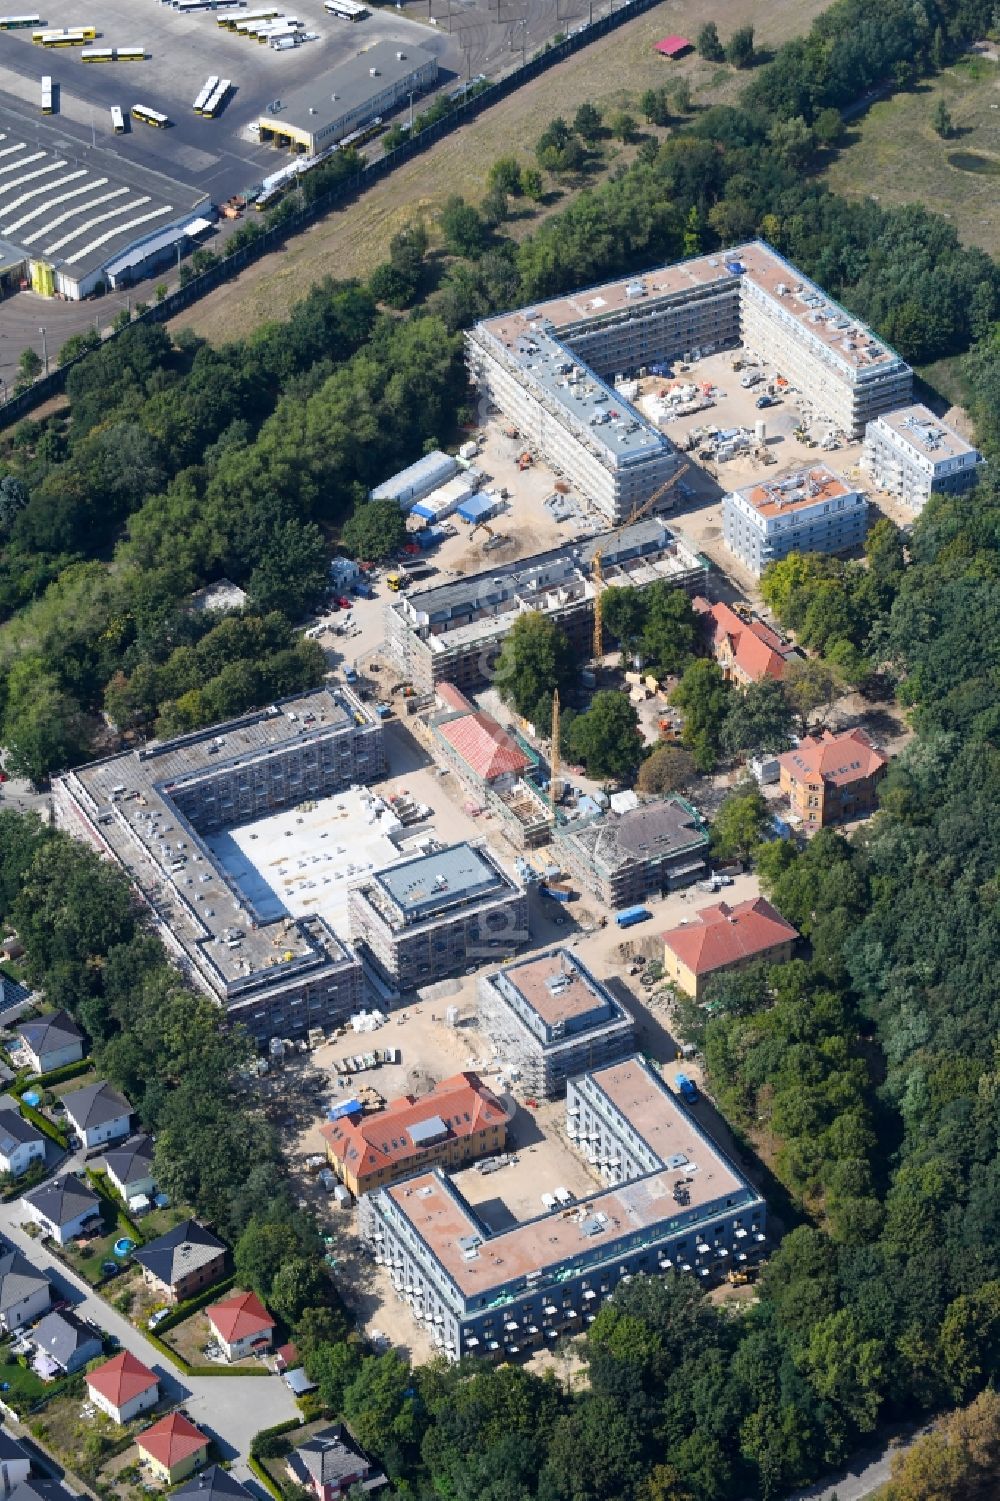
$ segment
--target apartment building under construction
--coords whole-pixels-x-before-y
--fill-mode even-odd
[[[901,358],[766,244],[759,241],[485,319],[466,334],[469,374],[551,465],[613,520],[621,520],[651,496],[677,466],[677,453],[667,438],[608,384],[662,362],[695,359],[718,349],[741,345],[774,365],[818,415],[850,436],[860,438],[868,421],[910,400],[913,373]]]
[[[723,533],[726,547],[758,578],[770,563],[782,560],[792,552],[816,552],[836,554],[861,545],[867,530],[868,501],[857,489],[825,465],[818,464],[808,468],[790,470],[726,496],[723,503]]]
[[[561,947],[534,954],[480,978],[478,997],[479,1020],[503,1066],[519,1070],[521,1086],[533,1096],[555,1097],[564,1091],[568,1080],[576,1075],[606,1065],[632,1052],[634,1044],[634,1020],[607,987],[597,979],[572,949]]]
[[[599,550],[604,584],[644,588],[661,579],[692,594],[704,590],[708,561],[693,551],[657,517],[642,520],[620,530],[499,566],[494,570],[390,598],[385,606],[386,648],[397,665],[418,692],[429,693],[444,680],[465,691],[487,684],[505,636],[524,612],[532,609],[554,617],[583,657],[589,656],[592,642],[595,587],[592,564]]]
[[[933,493],[957,492],[974,485],[982,456],[973,446],[923,405],[911,405],[882,415],[867,426],[861,466],[878,489],[895,496],[915,512],[920,512]]]

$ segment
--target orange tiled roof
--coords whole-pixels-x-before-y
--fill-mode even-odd
[[[229,1343],[235,1342],[252,1334],[264,1333],[274,1329],[275,1322],[259,1298],[252,1292],[240,1291],[206,1308],[206,1314],[222,1339]]]
[[[736,962],[761,954],[778,945],[798,938],[798,933],[765,898],[757,897],[731,907],[723,902],[700,909],[692,922],[672,929],[663,934],[664,943],[693,974],[701,976]]]
[[[208,1446],[208,1439],[199,1429],[178,1411],[164,1417],[136,1438],[136,1444],[139,1449],[169,1469]]]
[[[385,1167],[410,1160],[418,1160],[425,1147],[438,1144],[444,1133],[453,1137],[466,1137],[485,1127],[506,1122],[504,1104],[472,1073],[462,1072],[443,1081],[429,1094],[421,1097],[406,1096],[391,1102],[382,1110],[355,1123],[345,1119],[332,1122],[321,1129],[333,1155],[356,1176],[365,1176]],[[439,1121],[443,1131],[423,1140],[421,1128]]]
[[[439,726],[439,731],[477,776],[488,782],[504,774],[521,774],[528,766],[528,759],[513,736],[502,728],[492,717],[482,712],[475,712],[450,720]]]
[[[136,1397],[158,1384],[157,1376],[129,1351],[123,1351],[87,1375],[87,1385],[106,1398],[118,1408],[125,1406]]]
[[[807,736],[802,739],[798,747],[779,756],[779,763],[796,781],[811,776],[836,786],[846,786],[869,777],[888,765],[887,758],[874,747],[862,729],[856,728],[838,735],[826,730],[820,737]]]
[[[794,652],[794,648],[788,645],[762,621],[756,619],[751,622],[744,621],[727,604],[720,602],[710,606],[707,601],[698,599],[694,603],[695,607],[710,624],[713,650],[717,655],[724,641],[728,639],[734,661],[739,669],[754,682],[766,677],[778,679],[783,675],[787,660]]]

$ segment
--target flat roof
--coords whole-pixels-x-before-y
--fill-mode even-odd
[[[388,607],[413,629],[427,629],[431,649],[437,651],[484,637],[495,637],[511,626],[524,608],[546,611],[593,597],[592,562],[598,549],[602,554],[602,574],[605,584],[643,586],[657,579],[679,580],[705,564],[659,517],[650,517],[614,532],[609,531],[476,574],[414,590],[391,601]]]
[[[856,495],[858,491],[824,463],[806,467],[789,469],[771,478],[737,492],[759,515],[768,519],[791,512],[804,510],[821,503]]]
[[[896,364],[905,369],[903,360],[858,319],[845,310],[765,242],[759,240],[553,298],[484,321],[481,326],[512,348],[517,340],[534,330],[559,334],[572,349],[572,336],[626,309],[642,314],[658,303],[671,301],[704,289],[738,292],[742,277],[777,304],[812,338],[822,343],[838,364],[853,372]]]
[[[916,451],[937,463],[966,454],[978,454],[977,450],[954,429],[946,424],[923,404],[913,404],[882,414],[877,420]]]
[[[86,765],[58,780],[83,807],[102,841],[118,859],[187,952],[235,999],[234,987],[248,995],[265,983],[290,979],[304,967],[350,961],[350,954],[314,908],[297,917],[280,910],[257,911],[251,892],[240,885],[185,814],[185,790],[294,746],[315,746],[357,724],[373,726],[378,722],[350,689],[330,686],[297,694],[240,718]]]
[[[432,915],[510,890],[514,884],[475,845],[460,843],[444,849],[416,856],[390,869],[375,872],[371,879],[402,911],[407,922],[419,922]]]
[[[606,1189],[599,1189],[571,1209],[553,1211],[498,1233],[490,1233],[458,1190],[441,1171],[421,1174],[384,1190],[425,1243],[465,1298],[478,1298],[528,1274],[564,1266],[575,1258],[619,1255],[618,1246],[639,1230],[694,1230],[705,1219],[696,1213],[743,1191],[747,1206],[762,1199],[705,1135],[642,1059],[636,1057],[589,1076],[609,1097],[663,1159],[664,1166],[643,1177]],[[672,1194],[678,1179],[688,1178],[689,1201],[682,1208]],[[469,1256],[470,1240],[476,1244],[476,1254]]]
[[[551,1027],[595,1013],[595,1022],[608,1020],[613,1012],[624,1015],[610,994],[570,949],[559,947],[504,967],[503,977],[542,1021]]]
[[[128,259],[128,253],[143,239],[161,238],[176,220],[187,220],[209,202],[205,192],[176,181],[155,170],[124,163],[120,157],[100,146],[82,148],[61,138],[50,145],[45,124],[35,125],[29,142],[5,121],[0,133],[0,240],[5,262],[12,246],[18,255],[46,261],[64,273],[79,279],[115,260]]]
[[[259,117],[262,124],[268,127],[292,127],[304,133],[314,134],[364,105],[367,100],[436,60],[431,53],[402,38],[379,40],[333,68],[291,91],[276,114],[266,109]],[[371,68],[378,68],[379,77],[371,77]]]

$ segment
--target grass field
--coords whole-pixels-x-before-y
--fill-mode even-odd
[[[261,259],[234,282],[224,285],[173,321],[172,328],[189,327],[212,341],[222,342],[245,335],[262,322],[286,316],[290,307],[322,275],[363,276],[386,257],[391,236],[418,214],[430,221],[449,194],[458,193],[475,202],[484,193],[488,168],[499,155],[516,154],[525,162],[533,161],[533,144],[550,119],[558,115],[571,117],[580,103],[591,99],[609,113],[625,108],[634,110],[643,91],[686,76],[697,106],[735,95],[750,75],[707,63],[694,54],[672,63],[652,51],[652,43],[670,31],[694,38],[706,20],[716,19],[724,41],[739,25],[754,24],[758,48],[772,49],[806,29],[827,0],[775,0],[765,9],[753,0],[733,0],[723,10],[709,0],[667,0],[664,4],[585,48],[402,167],[353,204],[289,240],[287,248]],[[613,146],[606,150],[606,165],[628,160],[631,154]],[[539,216],[529,216],[511,226],[512,233],[528,233]],[[558,208],[564,196],[549,205]]]
[[[964,243],[978,245],[995,256],[1000,246],[1000,63],[977,56],[968,58],[917,89],[874,105],[865,117],[852,124],[847,145],[828,170],[827,181],[832,190],[847,197],[867,195],[876,183],[878,200],[890,206],[918,202],[952,219]],[[944,99],[953,122],[954,133],[951,139],[940,139],[930,124],[938,99]]]

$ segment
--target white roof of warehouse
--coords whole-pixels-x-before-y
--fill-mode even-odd
[[[167,228],[175,218],[189,216],[205,205],[205,194],[145,169],[129,169],[127,177],[118,158],[99,149],[70,148],[61,151],[40,142],[27,141],[0,119],[0,241],[16,248],[18,259],[25,257],[46,262],[79,279],[106,265],[117,254],[122,257],[139,241]]]

